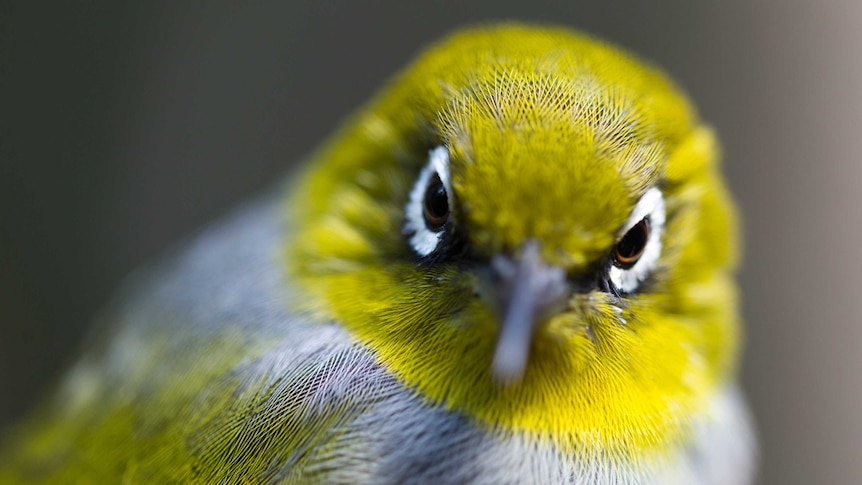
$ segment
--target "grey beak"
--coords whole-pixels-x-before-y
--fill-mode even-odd
[[[554,310],[559,309],[570,291],[564,269],[545,263],[541,257],[538,241],[532,240],[525,245],[515,259],[499,255],[493,258],[491,265],[497,279],[496,292],[501,312],[501,327],[491,367],[492,376],[502,384],[517,383],[522,377],[526,368],[534,332],[537,324],[545,319]]]

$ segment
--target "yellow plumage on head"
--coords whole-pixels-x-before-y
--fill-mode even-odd
[[[736,259],[734,211],[719,172],[716,140],[675,86],[661,72],[600,41],[561,29],[503,25],[461,32],[432,47],[344,126],[310,161],[305,172],[283,194],[268,196],[200,238],[184,255],[161,266],[124,299],[106,345],[89,352],[69,375],[57,401],[75,403],[61,410],[49,405],[12,448],[9,478],[55,481],[81,477],[104,479],[295,482],[748,483],[753,441],[735,380],[739,336],[733,271]]]

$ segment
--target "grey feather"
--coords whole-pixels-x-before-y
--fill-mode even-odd
[[[751,472],[749,426],[740,398],[732,388],[716,396],[710,414],[697,418],[697,440],[662,465],[610,462],[607,458],[567,456],[538,438],[483,426],[465,415],[430,402],[391,375],[337,323],[314,321],[289,309],[290,283],[283,280],[281,246],[288,228],[281,214],[277,193],[246,206],[199,236],[162,264],[138,275],[115,305],[105,313],[99,341],[71,371],[55,400],[54,419],[87,422],[68,438],[66,453],[82,461],[90,458],[75,447],[89,426],[99,426],[98,411],[124,403],[139,407],[166,405],[153,397],[161,384],[199,375],[211,365],[214,373],[206,379],[188,378],[189,388],[156,417],[137,423],[138,436],[128,436],[129,444],[180,419],[188,427],[181,445],[190,457],[188,476],[225,482],[242,481],[265,483],[568,483],[575,484],[670,483],[697,484],[747,483]],[[145,468],[169,461],[168,451],[143,448],[135,458],[134,479],[142,481],[163,475]],[[223,338],[229,354],[237,356],[222,373],[217,338]],[[247,457],[263,453],[263,467],[245,469]],[[113,468],[129,476],[131,463],[119,463]],[[229,463],[230,474],[207,475]]]

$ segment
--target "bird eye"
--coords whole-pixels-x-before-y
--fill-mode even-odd
[[[434,174],[424,194],[423,212],[425,223],[429,230],[436,232],[442,230],[449,217],[449,203],[446,189],[438,174]]]
[[[612,249],[603,277],[607,289],[616,293],[627,294],[637,291],[639,287],[650,275],[656,267],[661,254],[663,234],[666,214],[663,195],[658,188],[650,188],[639,200],[632,211],[628,220],[621,230],[621,235]]]
[[[454,201],[449,172],[449,154],[447,146],[438,146],[429,152],[427,164],[420,173],[410,194],[405,210],[405,222],[404,231],[413,250],[421,257],[432,255],[447,240],[446,235],[451,234],[452,209]]]
[[[625,269],[631,268],[640,258],[644,253],[650,234],[650,226],[648,218],[644,218],[628,231],[616,245],[614,252],[614,263],[618,266]]]

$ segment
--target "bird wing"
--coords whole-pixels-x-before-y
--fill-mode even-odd
[[[271,195],[248,205],[194,239],[162,263],[137,274],[98,320],[98,329],[82,358],[67,372],[53,398],[21,427],[0,458],[0,482],[110,483],[171,482],[229,483],[290,481],[291,475],[313,481],[317,473],[324,474],[359,441],[343,434],[347,425],[402,389],[338,324],[312,321],[290,311],[289,283],[283,280],[281,248],[287,229],[276,197]]]

